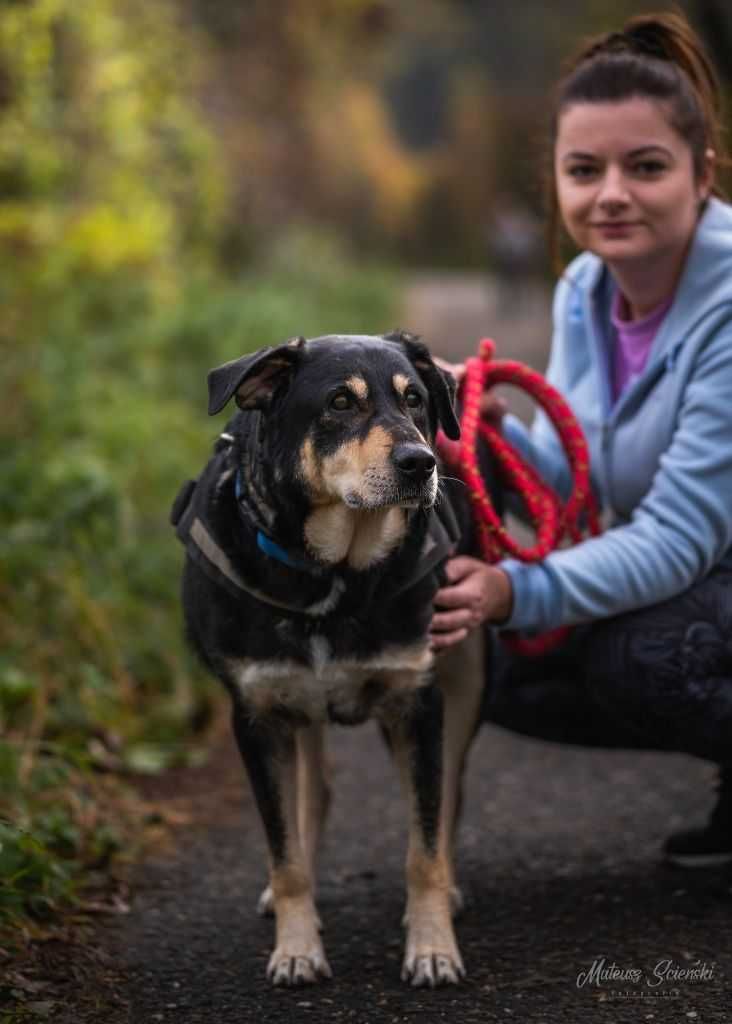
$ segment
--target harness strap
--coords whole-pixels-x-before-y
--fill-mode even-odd
[[[249,583],[237,572],[227,555],[220,547],[201,520],[197,516],[191,524],[188,536],[190,543],[186,544],[187,549],[199,566],[216,582],[223,584],[225,580],[234,587],[233,592],[230,586],[226,588],[236,596],[240,596],[243,591],[260,602],[286,611],[315,616],[322,614],[322,608],[330,604],[327,597],[310,606],[304,607],[277,600]],[[210,566],[217,570],[213,575],[210,571]]]
[[[184,545],[189,555],[210,579],[236,598],[244,593],[264,604],[292,613],[317,617],[327,614],[335,605],[335,596],[343,588],[343,580],[337,572],[333,572],[331,589],[326,596],[307,606],[299,605],[279,600],[251,584],[237,569],[217,541],[205,519],[205,505],[202,499],[232,471],[223,451],[214,455],[198,480],[189,480],[181,488],[173,504],[170,517],[178,538]],[[431,510],[428,527],[421,553],[414,570],[403,580],[398,581],[386,596],[391,598],[404,593],[419,583],[451,554],[459,537],[459,528],[450,501],[443,499],[438,508]],[[281,563],[283,558],[273,555],[269,547],[275,543],[264,537],[265,545],[260,542],[261,531],[257,536],[258,548]],[[312,568],[293,565],[294,570],[312,573]],[[277,544],[273,547],[286,554]]]
[[[428,528],[418,562],[412,574],[388,594],[391,597],[404,593],[420,582],[429,574],[433,572],[453,553],[460,534],[454,511],[449,501],[445,498],[431,510]]]

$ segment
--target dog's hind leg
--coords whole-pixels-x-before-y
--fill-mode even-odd
[[[464,641],[446,650],[435,660],[435,674],[443,694],[443,765],[442,806],[451,873],[454,872],[454,851],[457,827],[462,801],[463,775],[467,752],[478,727],[484,682],[484,636],[481,629],[474,629]],[[465,903],[452,875],[450,891],[453,914],[459,913]]]
[[[327,778],[324,742],[324,728],[320,723],[306,727],[298,728],[296,732],[297,784],[297,807],[298,833],[313,887],[315,893],[315,873],[316,857],[329,807],[331,793]],[[257,909],[260,915],[267,916],[274,914],[274,901],[272,887],[269,883],[260,896]]]
[[[456,984],[465,972],[455,938],[450,907],[450,891],[452,876],[448,843],[449,833],[442,811],[442,691],[436,682],[415,690],[409,710],[387,722],[395,757],[409,798],[410,823],[406,870],[407,879],[406,946],[401,977],[416,986]]]
[[[271,883],[276,921],[276,943],[267,968],[268,977],[276,985],[295,985],[315,982],[321,976],[331,976],[319,933],[310,872],[298,832],[297,807],[297,762],[295,729],[277,716],[252,716],[243,704],[235,701],[232,717],[233,728],[265,829],[269,850]]]

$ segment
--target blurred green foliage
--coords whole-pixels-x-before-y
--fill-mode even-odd
[[[210,366],[292,335],[390,328],[394,281],[386,272],[355,269],[338,242],[304,225],[281,232],[254,272],[226,277],[217,262],[225,229],[227,182],[224,162],[196,99],[206,48],[178,21],[171,5],[138,0],[28,0],[0,6],[0,300],[0,354],[4,380],[0,448],[0,924],[26,929],[69,899],[83,873],[104,865],[120,843],[124,826],[110,779],[122,772],[157,771],[190,755],[190,738],[207,719],[216,685],[198,672],[184,648],[177,595],[182,553],[168,524],[168,510],[181,482],[198,471],[220,426],[205,417],[205,375]]]

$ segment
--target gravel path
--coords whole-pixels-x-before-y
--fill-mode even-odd
[[[710,768],[685,757],[562,748],[484,726],[472,754],[458,862],[468,906],[457,926],[469,979],[460,989],[411,990],[400,983],[402,875],[405,834],[396,777],[374,728],[333,731],[331,745],[336,793],[320,875],[319,905],[334,980],[314,989],[271,990],[264,978],[273,924],[255,916],[254,908],[264,877],[264,846],[254,808],[243,786],[237,755],[227,737],[216,760],[204,770],[179,775],[172,802],[195,790],[190,825],[177,830],[175,848],[139,868],[132,911],[106,939],[127,977],[128,1019],[138,1024],[172,1020],[181,1024],[218,1024],[304,1020],[376,1024],[401,1021],[488,1021],[555,1022],[670,1020],[727,1021],[732,961],[729,948],[732,878],[720,872],[685,873],[658,867],[656,849],[668,830],[696,814],[707,799]],[[604,957],[605,964],[641,972],[642,981],[577,987],[578,976]],[[655,982],[654,969],[665,960],[680,968],[706,964],[710,979],[693,983]]]
[[[174,844],[137,869],[131,914],[117,920],[99,937],[126,978],[123,989],[133,1024],[174,1021],[178,1024],[275,1024],[280,1021],[387,1022],[542,1022],[731,1021],[732,965],[732,873],[723,871],[681,872],[658,866],[658,847],[669,830],[704,819],[712,800],[712,767],[684,756],[565,748],[484,727],[472,752],[457,866],[469,902],[457,930],[469,977],[462,987],[435,991],[411,990],[400,983],[402,880],[405,832],[396,776],[374,728],[332,730],[335,797],[321,869],[319,902],[334,979],[317,988],[272,991],[264,979],[273,926],[253,913],[264,876],[264,843],[232,742],[225,733],[211,764],[151,783],[150,794],[186,810],[191,822],[174,830]],[[423,334],[436,351],[457,357],[474,350],[477,337],[490,330],[503,352],[543,366],[548,332],[546,295],[538,288],[525,290],[517,314],[501,312],[494,288],[482,279],[442,275],[417,278],[407,294],[402,325]],[[633,975],[622,980],[578,985],[578,979],[601,961]],[[703,978],[695,982],[668,973],[696,966]],[[117,1024],[108,1011],[97,1019]]]

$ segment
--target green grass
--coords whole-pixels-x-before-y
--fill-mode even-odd
[[[65,293],[26,296],[28,329],[23,346],[13,337],[0,335],[0,350],[10,383],[0,441],[0,684],[0,928],[28,935],[72,901],[89,876],[111,863],[129,828],[119,781],[129,773],[157,771],[199,755],[201,729],[209,717],[217,684],[203,676],[184,647],[177,594],[182,552],[167,521],[170,505],[181,482],[198,471],[226,417],[207,418],[206,373],[213,365],[297,334],[376,332],[393,327],[398,280],[390,271],[350,266],[332,246],[316,247],[313,259],[296,244],[271,256],[267,271],[224,282],[210,276],[191,281],[175,296],[136,278],[88,284]]]

